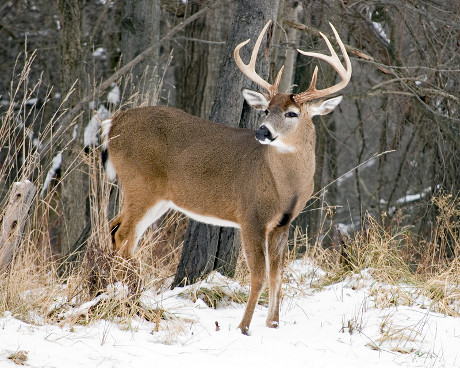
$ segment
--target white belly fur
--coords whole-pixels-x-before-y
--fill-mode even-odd
[[[156,205],[152,207],[146,212],[141,221],[137,224],[136,229],[136,237],[135,241],[136,247],[146,229],[156,221],[169,209],[181,212],[187,216],[197,221],[208,224],[218,226],[227,227],[240,228],[240,225],[234,222],[220,219],[215,217],[207,216],[200,215],[190,211],[184,209],[178,206],[171,201],[159,201]]]
[[[172,202],[170,202],[170,208],[177,211],[184,213],[187,216],[197,221],[208,224],[213,225],[219,226],[226,227],[240,228],[240,225],[234,222],[217,218],[216,217],[206,216],[200,215],[190,211],[181,208]]]

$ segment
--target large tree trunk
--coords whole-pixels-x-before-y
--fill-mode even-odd
[[[58,151],[62,151],[62,162],[61,171],[62,175],[61,190],[62,216],[60,230],[61,254],[66,257],[73,251],[75,243],[84,229],[87,220],[86,211],[86,204],[88,192],[88,177],[81,156],[83,145],[83,135],[82,120],[80,116],[74,129],[70,127],[62,136],[62,142],[59,146]],[[74,87],[74,89],[66,106],[71,108],[79,102],[85,87],[83,67],[81,39],[81,8],[82,4],[80,0],[58,0],[57,5],[61,29],[61,36],[60,40],[61,56],[60,74],[61,78],[61,91],[63,96]]]
[[[215,101],[211,113],[210,120],[229,126],[249,126],[253,124],[247,107],[243,109],[243,100],[241,93],[242,85],[249,85],[249,81],[243,75],[236,65],[233,58],[233,52],[236,45],[250,37],[252,42],[243,50],[243,58],[248,59],[249,52],[261,30],[268,20],[276,20],[278,1],[258,0],[239,0],[234,11],[233,19],[219,73],[215,95]],[[173,287],[186,282],[193,282],[213,270],[217,270],[228,275],[233,275],[239,250],[240,239],[239,232],[232,229],[210,226],[191,220],[188,227],[184,244],[182,255],[173,284]],[[269,64],[261,56],[258,71],[263,77],[267,77]]]
[[[220,7],[207,13],[205,17],[198,19],[185,28],[177,38],[179,46],[174,49],[174,53],[177,64],[175,71],[176,85],[176,106],[191,114],[205,119],[209,118],[214,99],[216,84],[220,63],[225,48],[222,40],[226,38],[230,24],[228,19],[231,15],[231,11],[226,7]],[[194,2],[186,6],[185,13],[189,16],[199,11],[202,6]],[[181,35],[185,36],[182,41]]]
[[[160,17],[161,13],[159,0],[142,0],[136,1],[128,0],[124,0],[123,5],[121,27],[121,40],[122,64],[125,65],[149,47],[156,46],[156,51],[152,52],[149,57],[135,66],[132,71],[132,82],[133,92],[146,93],[150,93],[154,91],[157,80],[154,76],[158,74],[159,57],[160,23]]]

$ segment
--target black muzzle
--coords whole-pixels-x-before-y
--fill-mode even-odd
[[[260,141],[263,141],[267,140],[272,141],[274,140],[274,138],[269,130],[265,125],[261,125],[257,131],[256,132],[256,139]]]

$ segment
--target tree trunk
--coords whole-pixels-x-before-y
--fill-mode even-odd
[[[258,0],[239,0],[234,11],[231,29],[228,38],[218,77],[215,95],[215,101],[211,113],[210,120],[229,126],[252,126],[253,115],[248,113],[248,108],[243,108],[243,99],[241,95],[242,86],[250,84],[238,68],[233,58],[233,53],[235,46],[250,37],[252,42],[242,50],[243,59],[247,60],[257,37],[268,20],[276,20],[278,1]],[[181,259],[173,283],[173,287],[186,282],[193,282],[213,270],[229,275],[234,273],[239,249],[240,239],[239,232],[233,229],[211,226],[191,220],[188,226]],[[258,70],[263,77],[268,77],[268,61],[259,55]]]
[[[132,69],[132,82],[133,92],[148,93],[154,91],[158,73],[159,58],[160,22],[161,11],[159,0],[141,0],[137,1],[127,0],[123,0],[123,11],[121,25],[121,38],[122,64],[125,65],[148,48],[152,46],[156,46],[156,50],[151,53],[149,57],[138,64]]]
[[[185,28],[178,36],[179,47],[174,49],[174,54],[178,64],[175,70],[176,84],[176,106],[191,114],[205,119],[209,118],[214,98],[217,78],[219,71],[219,64],[223,54],[224,48],[222,41],[226,36],[227,30],[230,26],[230,22],[225,20],[232,14],[227,7],[221,7],[208,12],[205,17],[195,21]],[[185,13],[190,16],[200,10],[201,6],[192,2],[186,9]],[[182,35],[187,36],[181,41]]]
[[[85,226],[87,220],[86,209],[87,197],[89,189],[88,178],[83,162],[80,156],[83,148],[83,139],[82,118],[79,117],[75,126],[68,128],[62,137],[58,150],[62,152],[62,162],[61,171],[62,175],[61,188],[62,220],[60,228],[61,252],[62,256],[68,256],[72,251]],[[61,85],[61,92],[63,96],[74,88],[67,105],[70,109],[78,103],[85,88],[85,81],[83,69],[81,38],[81,8],[82,4],[80,0],[58,0],[58,11],[61,29],[60,45],[61,51],[61,63],[60,67]]]

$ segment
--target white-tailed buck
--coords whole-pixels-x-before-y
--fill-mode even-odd
[[[322,34],[332,56],[298,50],[302,54],[324,60],[334,68],[342,79],[337,85],[321,90],[316,89],[317,67],[313,74],[310,86],[305,92],[294,94],[278,93],[282,68],[272,86],[255,72],[255,64],[258,51],[269,22],[258,37],[248,66],[242,62],[238,51],[250,41],[241,42],[235,49],[234,58],[239,68],[247,77],[266,90],[265,94],[243,88],[242,93],[248,104],[256,109],[265,111],[266,116],[257,131],[228,127],[193,116],[175,108],[158,106],[128,109],[103,122],[103,134],[108,152],[107,169],[121,181],[124,194],[121,213],[110,224],[115,251],[126,257],[133,257],[138,242],[146,229],[169,209],[177,210],[196,220],[214,225],[235,227],[241,230],[242,244],[251,276],[250,296],[239,328],[246,335],[267,273],[269,280],[269,308],[266,323],[268,327],[278,327],[281,279],[290,223],[301,211],[312,194],[315,165],[315,130],[311,117],[330,113],[340,102],[342,98],[321,99],[342,90],[349,82],[352,70],[348,55],[335,29],[331,26],[344,57],[345,69],[327,38]]]

